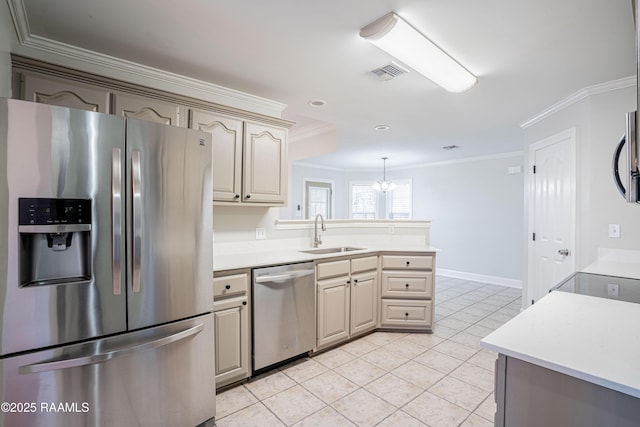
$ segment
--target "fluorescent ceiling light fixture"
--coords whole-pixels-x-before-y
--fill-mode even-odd
[[[434,82],[450,92],[462,92],[470,88],[477,82],[477,78],[465,68],[402,18],[394,13],[390,12],[360,30],[360,36]]]
[[[374,184],[372,186],[374,190],[383,192],[392,191],[396,188],[396,184],[391,181],[386,179],[386,163],[387,157],[382,157],[383,163],[383,179],[378,181]]]

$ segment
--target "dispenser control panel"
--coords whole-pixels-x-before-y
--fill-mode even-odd
[[[91,224],[91,200],[85,199],[62,199],[40,198],[19,198],[19,225],[46,225],[69,224]]]

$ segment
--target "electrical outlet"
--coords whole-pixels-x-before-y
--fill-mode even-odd
[[[256,240],[265,239],[266,239],[266,232],[265,228],[256,228],[255,235]]]
[[[609,296],[613,296],[618,297],[619,295],[619,285],[617,284],[607,284],[607,295]]]
[[[620,238],[620,224],[609,224],[609,237],[612,238]]]

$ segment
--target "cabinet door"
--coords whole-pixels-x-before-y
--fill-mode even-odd
[[[183,126],[184,107],[172,103],[145,97],[118,92],[114,96],[114,114],[121,116],[144,120],[174,126]]]
[[[286,129],[246,121],[244,131],[244,167],[243,172],[244,176],[242,198],[243,202],[285,204],[287,194],[286,189],[288,172],[287,157]]]
[[[215,361],[216,387],[220,387],[245,378],[249,377],[249,336],[247,300],[246,297],[223,301],[214,305],[215,341]]]
[[[377,278],[377,271],[370,271],[372,272],[363,273],[356,275],[352,275],[351,282],[351,311],[350,334],[354,335],[377,328],[377,309],[378,305]]]
[[[110,95],[108,91],[104,89],[87,85],[69,80],[60,80],[50,77],[42,77],[25,73],[22,74],[24,87],[23,99],[29,101],[33,102],[104,113],[109,113],[109,99]]]
[[[212,149],[213,201],[221,201],[240,202],[242,158],[242,141],[243,121],[198,110],[191,110],[190,128],[212,133]]]
[[[318,281],[317,290],[318,294],[317,345],[318,348],[331,344],[336,343],[349,337],[349,309],[350,301],[348,276],[338,278]]]

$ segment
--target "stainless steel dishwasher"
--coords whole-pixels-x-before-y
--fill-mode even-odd
[[[313,349],[315,341],[315,271],[313,262],[302,263],[263,268],[253,270],[253,352],[253,370],[256,371],[307,352]]]

